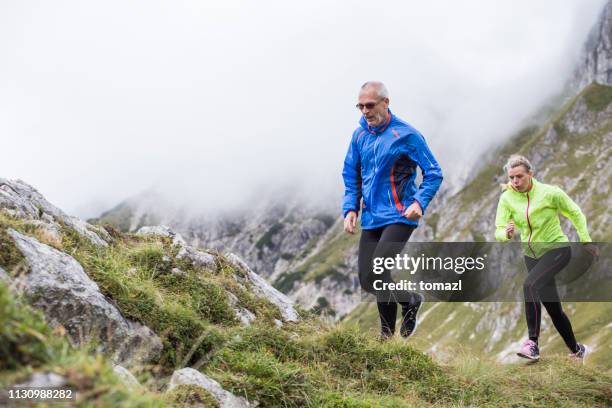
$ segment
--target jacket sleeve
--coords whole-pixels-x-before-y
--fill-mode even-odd
[[[430,150],[423,136],[417,133],[411,133],[408,137],[410,147],[409,151],[409,155],[418,165],[421,169],[423,174],[423,179],[417,191],[414,196],[414,200],[418,202],[423,212],[424,213],[430,202],[438,190],[442,182],[443,178],[442,170],[440,166]]]
[[[358,133],[356,131],[353,136],[346,155],[342,174],[345,187],[345,191],[342,206],[343,218],[351,211],[355,211],[359,215],[360,203],[362,195],[361,164],[359,149],[356,138]]]
[[[511,212],[507,204],[502,195],[499,200],[496,213],[495,226],[495,237],[497,241],[505,242],[510,240],[509,239],[506,234],[506,229],[507,225],[512,218]]]
[[[570,220],[576,229],[580,240],[580,242],[590,242],[592,241],[588,232],[586,218],[576,203],[561,189],[557,187],[555,197],[557,201],[557,206],[563,216],[564,216]]]

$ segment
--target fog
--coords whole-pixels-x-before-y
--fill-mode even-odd
[[[594,24],[605,0],[580,0],[450,1],[408,2],[166,1],[42,2],[3,1],[0,6],[0,177],[24,179],[69,213],[90,217],[145,189],[161,190],[171,201],[205,211],[251,205],[258,193],[292,185],[313,201],[326,199],[342,189],[341,168],[348,143],[360,117],[354,106],[360,85],[367,80],[381,80],[389,87],[392,111],[421,131],[440,162],[450,184],[466,176],[488,148],[504,141],[544,104],[560,92],[570,76],[590,27]]]

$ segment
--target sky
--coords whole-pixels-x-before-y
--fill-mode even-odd
[[[560,92],[579,58],[581,47],[606,0],[417,1],[150,1],[6,1],[0,1],[0,177],[23,179],[68,213],[85,217],[93,216],[144,190],[159,190],[173,202],[208,211],[249,206],[259,193],[289,185],[300,188],[310,200],[326,200],[342,191],[341,169],[348,143],[361,115],[354,106],[360,85],[367,80],[382,80],[389,88],[392,111],[421,131],[441,164],[449,183],[459,183],[492,147],[504,142],[540,107]]]

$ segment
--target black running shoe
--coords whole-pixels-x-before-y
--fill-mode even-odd
[[[424,302],[424,296],[417,293],[418,299],[416,303],[407,305],[402,305],[402,321],[400,331],[401,336],[406,338],[410,336],[415,332],[417,325],[417,314],[421,307]]]

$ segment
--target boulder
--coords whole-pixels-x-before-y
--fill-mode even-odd
[[[129,370],[120,365],[116,365],[113,367],[113,371],[118,378],[129,388],[136,388],[140,387],[140,383]]]
[[[168,390],[171,390],[180,385],[193,385],[201,387],[207,390],[218,402],[221,408],[248,408],[252,406],[248,401],[241,397],[238,397],[231,393],[223,389],[219,383],[207,376],[192,368],[184,368],[174,372],[171,378]]]
[[[76,345],[93,337],[97,337],[104,351],[110,352],[117,362],[137,363],[149,361],[158,357],[162,349],[162,342],[149,328],[139,323],[125,319],[114,305],[102,295],[96,283],[89,278],[79,263],[72,257],[40,242],[33,238],[25,236],[9,228],[9,235],[14,239],[16,246],[24,256],[29,266],[29,272],[15,278],[12,287],[27,298],[33,306],[42,310],[51,326],[64,326],[72,344]]]
[[[245,271],[250,284],[253,288],[254,293],[258,296],[266,299],[278,307],[280,311],[284,321],[291,322],[297,322],[300,318],[293,306],[294,302],[281,292],[272,286],[260,276],[251,270],[247,264],[239,257],[232,253],[225,255],[232,265]]]
[[[103,229],[95,227],[76,217],[69,216],[49,202],[33,187],[20,180],[11,180],[0,178],[0,208],[7,212],[8,214],[18,218],[33,221],[39,221],[38,226],[43,226],[46,231],[53,236],[58,236],[60,228],[59,223],[62,223],[68,227],[73,229],[92,243],[98,246],[107,246],[111,239],[110,235]]]

